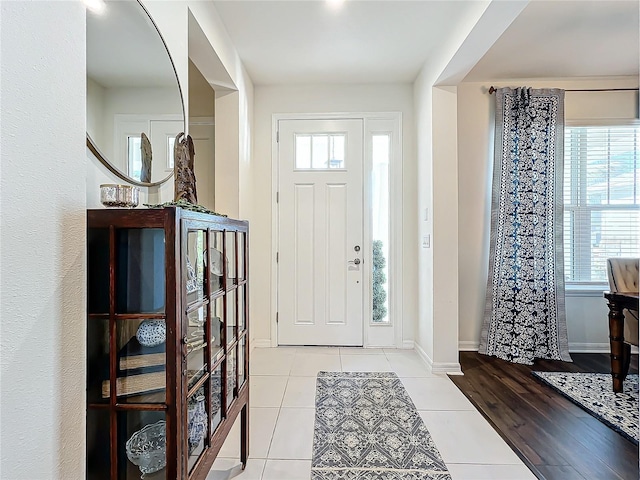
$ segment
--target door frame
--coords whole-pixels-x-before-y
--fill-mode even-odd
[[[402,195],[403,173],[403,155],[402,112],[357,113],[290,113],[272,114],[271,197],[272,212],[271,239],[271,286],[270,339],[271,347],[278,347],[277,327],[278,289],[278,268],[276,257],[279,245],[278,231],[279,227],[279,212],[277,199],[279,176],[278,121],[283,120],[336,120],[355,119],[363,121],[363,180],[364,184],[363,221],[363,253],[369,261],[363,263],[363,347],[404,348],[403,339],[403,318],[402,314],[403,286],[403,199]],[[379,132],[391,133],[390,186],[390,215],[389,224],[391,244],[388,275],[389,279],[389,312],[391,323],[383,325],[372,325],[369,320],[372,314],[371,295],[371,219],[368,213],[371,207],[370,200],[371,196],[369,179],[372,171],[371,142],[371,134]]]

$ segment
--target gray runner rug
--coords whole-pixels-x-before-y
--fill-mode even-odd
[[[531,373],[565,396],[574,403],[580,406],[599,420],[637,444],[639,437],[639,386],[637,373],[628,375],[623,385],[623,392],[617,394],[613,392],[611,374],[591,373],[541,372],[536,371]]]
[[[311,475],[311,480],[452,480],[450,475],[429,433],[404,387],[395,373],[333,372],[320,372],[317,378],[315,423]]]

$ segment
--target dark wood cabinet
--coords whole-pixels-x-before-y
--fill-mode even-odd
[[[87,479],[204,479],[236,418],[241,415],[241,461],[246,464],[248,453],[249,398],[248,271],[248,222],[194,212],[175,207],[160,209],[103,209],[87,211],[88,244],[87,363]]]

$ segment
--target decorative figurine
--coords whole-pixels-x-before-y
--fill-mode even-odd
[[[175,163],[174,172],[175,202],[183,199],[192,204],[196,205],[197,201],[196,182],[194,170],[194,158],[195,156],[194,145],[191,137],[181,132],[176,138],[174,149],[174,159]]]
[[[151,143],[144,131],[141,135],[141,155],[142,165],[141,172],[140,181],[146,183],[151,183],[151,176],[152,152]]]

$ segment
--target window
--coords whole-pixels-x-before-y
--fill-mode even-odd
[[[565,128],[564,213],[565,276],[567,283],[592,284],[607,284],[606,259],[610,257],[637,257],[640,253],[640,172],[638,164],[640,160],[640,125],[622,125],[618,126],[569,126]]]
[[[388,315],[389,303],[389,283],[388,279],[389,265],[389,251],[390,239],[389,222],[390,214],[389,209],[390,205],[389,190],[390,192],[389,173],[391,150],[391,134],[372,134],[372,174],[371,181],[372,241],[372,324],[388,324],[390,320]]]
[[[345,168],[344,162],[345,156],[345,144],[346,134],[295,134],[295,169],[341,169]]]
[[[127,172],[129,176],[135,180],[140,181],[141,177],[142,169],[141,136],[127,135]]]

